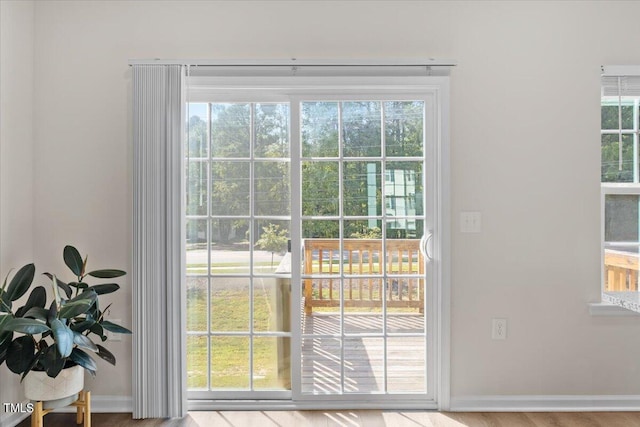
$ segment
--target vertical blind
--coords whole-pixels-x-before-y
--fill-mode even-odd
[[[134,145],[133,200],[133,390],[133,418],[182,417],[186,415],[186,403],[182,330],[184,325],[181,290],[182,272],[182,236],[181,217],[182,205],[181,174],[183,157],[181,140],[183,125],[182,116],[182,89],[184,78],[184,67],[179,65],[134,65],[132,69],[133,77],[133,141]]]

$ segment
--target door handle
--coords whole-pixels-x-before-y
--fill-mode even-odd
[[[429,260],[433,260],[433,258],[430,252],[429,251],[429,242],[432,240],[433,236],[433,232],[429,231],[427,234],[422,236],[420,243],[420,249],[423,255]]]

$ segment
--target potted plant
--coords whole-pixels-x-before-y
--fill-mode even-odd
[[[99,296],[117,291],[119,287],[117,283],[88,284],[85,280],[89,277],[100,279],[112,279],[125,275],[124,270],[106,269],[87,271],[87,257],[83,258],[74,246],[66,246],[63,251],[63,260],[74,275],[74,279],[67,283],[60,280],[52,273],[43,273],[51,281],[53,300],[48,305],[46,290],[42,285],[32,289],[25,304],[17,308],[13,307],[14,303],[27,293],[33,282],[35,271],[35,264],[29,264],[19,269],[7,285],[6,278],[0,290],[0,365],[5,362],[10,371],[22,376],[20,382],[24,381],[26,398],[36,401],[45,401],[45,408],[65,406],[74,401],[84,385],[84,370],[95,376],[97,366],[91,353],[114,365],[116,361],[114,355],[97,342],[107,341],[106,330],[114,333],[131,334],[128,329],[104,319],[104,313],[109,307],[100,310]]]

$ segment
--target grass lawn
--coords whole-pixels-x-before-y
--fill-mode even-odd
[[[199,336],[189,335],[187,339],[187,388],[200,389],[207,387],[207,378],[208,362],[211,362],[211,388],[249,388],[249,370],[250,338],[234,336],[211,336],[211,355],[207,354],[207,336]],[[224,279],[232,283],[224,287],[213,285],[210,305],[211,313],[210,325],[212,331],[237,331],[245,332],[249,331],[250,294],[246,279],[235,279]],[[254,388],[282,388],[281,381],[278,377],[278,340],[282,346],[289,346],[289,338],[259,337],[253,339],[253,370]],[[275,279],[255,279],[253,319],[254,332],[277,331],[277,317],[275,311]],[[207,305],[206,290],[195,279],[192,288],[187,290],[187,331],[207,331]]]

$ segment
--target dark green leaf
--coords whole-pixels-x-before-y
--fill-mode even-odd
[[[113,278],[120,277],[126,275],[126,272],[121,270],[115,269],[102,269],[100,270],[96,270],[88,273],[88,275],[98,278]]]
[[[72,289],[70,287],[67,283],[60,281],[56,276],[56,282],[60,288],[64,291],[67,297],[67,298],[71,298],[72,293]],[[53,276],[52,274],[47,272],[42,274],[46,275],[49,279],[53,280]]]
[[[91,306],[93,302],[87,299],[77,300],[79,301],[68,302],[60,309],[58,318],[63,319],[68,319],[86,313]]]
[[[67,298],[71,298],[72,294],[72,290],[70,286],[64,282],[62,282],[56,278],[56,282],[60,288],[64,291],[67,297]]]
[[[57,318],[58,311],[56,302],[54,301],[53,300],[48,311],[47,320],[50,323],[55,319]]]
[[[7,275],[4,280],[1,288],[0,289],[0,290],[4,291],[6,288],[7,283],[8,279],[8,277],[10,273],[13,270],[10,270],[10,271]]]
[[[100,319],[102,315],[101,311],[99,309],[99,300],[96,300],[93,306],[89,309],[88,314],[92,319],[96,320],[100,320]]]
[[[48,347],[42,347],[36,354],[35,356],[28,367],[23,373],[20,381],[22,382],[28,373],[37,365],[41,358],[44,352],[44,350]]]
[[[90,327],[89,330],[100,337],[102,341],[104,341],[108,338],[104,335],[104,331],[102,327],[99,323],[96,323]]]
[[[44,308],[38,307],[33,307],[27,311],[24,315],[23,317],[26,318],[31,318],[41,320],[44,322],[48,321],[47,320],[48,310]]]
[[[97,369],[97,366],[95,362],[87,353],[82,350],[78,348],[74,348],[70,356],[71,360],[72,360],[79,365],[86,369],[94,376]]]
[[[114,355],[101,345],[97,345],[98,351],[98,356],[102,358],[102,359],[115,366],[116,364],[116,360]]]
[[[20,269],[15,275],[11,281],[6,291],[9,300],[14,301],[18,299],[25,294],[28,289],[31,285],[34,277],[35,272],[35,268],[34,264],[27,264]]]
[[[7,356],[8,352],[8,350],[12,342],[13,334],[13,332],[7,332],[0,334],[0,366],[4,362]]]
[[[11,312],[12,307],[12,303],[7,294],[4,290],[0,290],[0,312]]]
[[[57,346],[50,346],[45,349],[41,358],[46,372],[49,377],[54,378],[61,372],[64,367],[66,361],[66,357],[62,357],[58,351]]]
[[[33,307],[37,307],[44,308],[46,304],[46,289],[42,286],[38,286],[33,289],[30,295],[26,304],[27,310]]]
[[[6,360],[7,366],[11,371],[17,374],[23,373],[30,365],[35,353],[35,345],[33,339],[29,336],[21,336],[13,340],[9,348]]]
[[[0,333],[0,345],[1,345],[12,340],[13,332],[11,331],[5,331],[7,332]]]
[[[62,357],[67,357],[70,355],[73,348],[73,331],[68,327],[64,323],[58,319],[54,319],[51,323],[51,329],[59,352]]]
[[[67,302],[72,302],[82,300],[90,300],[92,305],[96,300],[97,298],[97,293],[93,290],[89,289],[84,291],[72,299]]]
[[[121,287],[117,284],[113,283],[109,283],[107,284],[103,284],[92,286],[88,289],[93,289],[98,295],[107,294],[117,291]]]
[[[76,276],[80,277],[82,274],[83,265],[83,261],[77,249],[74,246],[66,245],[63,251],[63,257],[65,263]]]
[[[71,282],[70,281],[69,286],[79,289],[86,289],[90,286],[86,283],[82,282]]]
[[[25,305],[15,312],[16,317],[24,317],[24,314],[32,308],[37,307],[44,308],[46,303],[46,289],[42,286],[38,286],[32,290],[30,295]]]
[[[86,290],[72,299],[66,302],[59,312],[59,318],[71,318],[86,313],[91,314],[90,310],[96,301],[98,295],[92,290]]]
[[[114,323],[104,320],[106,321],[101,322],[102,327],[108,331],[116,333],[127,334],[131,334],[131,331],[128,329]]]
[[[5,326],[8,321],[14,317],[9,314],[5,314],[7,315],[0,315],[0,332],[1,334],[4,330],[5,332]]]
[[[91,320],[86,320],[78,323],[74,323],[70,325],[70,327],[73,331],[81,333],[85,331],[95,324],[95,321]]]
[[[98,348],[93,342],[93,341],[86,336],[81,334],[77,332],[73,332],[73,342],[80,347],[87,349],[94,352],[98,352]]]
[[[33,319],[25,318],[13,318],[4,324],[4,329],[12,331],[31,335],[40,334],[49,330],[50,329],[46,324],[41,321]]]

